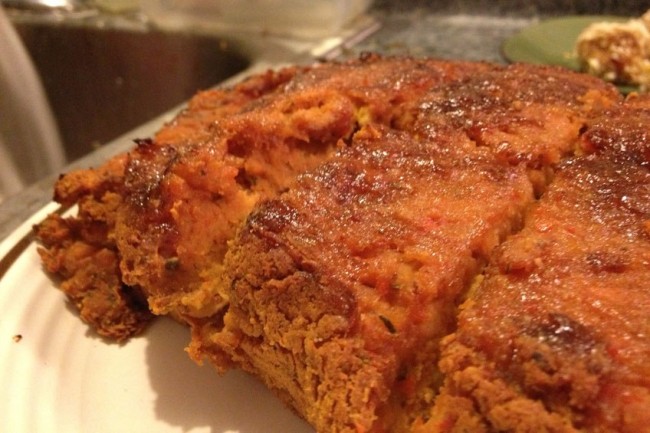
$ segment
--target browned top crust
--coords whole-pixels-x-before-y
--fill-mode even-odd
[[[417,129],[425,133],[436,133],[436,124],[450,122],[453,126],[462,130],[478,145],[492,148],[499,157],[512,163],[524,163],[531,168],[538,169],[556,164],[564,157],[574,152],[580,129],[584,126],[585,119],[592,117],[593,113],[612,106],[622,99],[613,87],[566,70],[549,67],[536,67],[532,69],[530,65],[516,64],[503,68],[493,68],[433,89],[419,104]]]
[[[237,227],[260,198],[272,196],[289,187],[296,175],[325,161],[337,146],[343,145],[361,125],[369,123],[392,124],[402,101],[411,100],[436,85],[489,67],[481,64],[451,63],[405,58],[382,59],[376,56],[369,56],[358,61],[322,64],[307,68],[291,68],[253,78],[235,89],[235,94],[252,92],[254,97],[237,104],[234,110],[228,103],[225,114],[219,104],[216,113],[210,113],[211,127],[202,137],[186,133],[185,124],[204,123],[206,114],[194,104],[175,123],[169,131],[158,134],[155,140],[142,144],[131,154],[125,180],[129,189],[129,199],[118,215],[117,240],[122,259],[123,280],[128,284],[142,287],[154,312],[164,314],[173,311],[196,317],[212,314],[223,306],[223,300],[216,299],[211,282],[219,272],[228,239],[232,238]]]
[[[120,266],[99,272],[113,281],[104,285],[114,292],[128,291],[145,298],[154,313],[196,317],[208,316],[225,306],[210,284],[220,273],[227,242],[260,197],[272,197],[290,186],[296,175],[327,160],[337,147],[346,145],[356,130],[367,124],[387,125],[400,130],[416,130],[424,136],[436,133],[439,124],[461,128],[476,144],[494,147],[512,163],[525,160],[538,171],[535,189],[542,190],[546,179],[546,167],[571,150],[579,129],[594,108],[609,106],[619,99],[614,89],[597,80],[553,68],[504,67],[480,63],[454,62],[402,57],[386,58],[370,55],[355,61],[287,68],[254,76],[233,87],[201,92],[189,102],[188,107],[151,139],[142,139],[131,153],[117,157],[101,168],[68,173],[57,183],[55,199],[67,205],[80,204],[80,215],[65,220],[67,224],[97,228],[92,241],[73,230],[66,239],[110,249]],[[70,242],[46,242],[49,253],[43,255],[52,273],[60,273],[54,257],[65,255]],[[145,323],[123,329],[123,339],[145,327]],[[555,135],[564,134],[555,141],[551,132],[543,139],[547,124],[553,124]],[[101,334],[115,336],[115,330],[101,329],[94,320],[93,324]],[[93,220],[102,208],[106,216]],[[65,291],[87,293],[73,288],[74,284]],[[63,279],[70,279],[75,272],[70,270]]]
[[[220,299],[227,300],[226,315],[193,321],[192,355],[198,359],[205,356],[222,369],[235,365],[257,374],[320,431],[405,431],[440,384],[436,369],[438,342],[453,326],[458,303],[496,244],[516,227],[533,198],[532,189],[540,184],[533,172],[547,170],[576,149],[586,119],[620,101],[618,94],[599,82],[595,87],[571,74],[553,69],[516,66],[506,68],[482,64],[470,74],[442,82],[397,108],[399,114],[388,130],[372,123],[355,134],[352,140],[312,172],[305,173],[278,199],[260,201],[231,246],[226,260],[224,280],[217,284]]]
[[[499,239],[516,227],[523,210],[532,200],[532,190],[524,169],[497,162],[488,149],[476,147],[464,134],[450,131],[434,141],[416,141],[410,135],[368,126],[356,134],[353,142],[316,170],[298,177],[297,185],[278,199],[263,202],[251,215],[225,260],[227,279],[219,293],[230,302],[223,331],[213,334],[222,322],[195,325],[194,354],[211,356],[221,367],[226,356],[286,393],[287,400],[321,431],[368,431],[381,428],[390,429],[398,406],[413,404],[419,390],[405,390],[405,395],[395,395],[388,421],[376,413],[395,388],[410,383],[434,387],[417,359],[435,363],[436,341],[452,329],[457,299]]]
[[[497,431],[603,431],[634,432],[647,431],[650,420],[647,409],[650,404],[650,289],[650,173],[642,156],[648,145],[646,114],[633,103],[616,113],[610,111],[583,135],[601,154],[574,159],[562,164],[547,192],[526,219],[525,228],[498,248],[487,270],[484,283],[471,295],[461,311],[457,332],[445,340],[441,368],[448,378],[424,432]]]
[[[650,98],[633,96],[623,103],[616,89],[594,78],[556,68],[383,57],[369,55],[353,61],[282,69],[257,75],[233,87],[202,92],[177,117],[152,138],[139,140],[135,149],[97,169],[69,173],[58,181],[54,198],[67,205],[78,204],[78,215],[64,218],[54,214],[36,228],[46,269],[62,278],[61,288],[74,302],[84,319],[106,337],[121,340],[143,330],[152,313],[172,315],[192,325],[191,355],[199,362],[206,358],[221,370],[238,366],[257,375],[321,432],[484,431],[641,431],[650,424],[644,411],[649,402],[648,321],[649,181],[648,177]]]
[[[650,132],[648,128],[650,124],[650,95],[646,94],[642,95],[632,94],[626,99],[623,110],[619,105],[606,110],[603,114],[594,118],[587,124],[586,131],[582,136],[582,146],[585,152],[590,153],[596,152],[600,154],[606,154],[611,158],[622,160],[630,159],[646,167],[650,167]]]

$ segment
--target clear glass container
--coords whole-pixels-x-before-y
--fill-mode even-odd
[[[219,31],[228,30],[260,32],[276,35],[304,38],[320,38],[329,36],[337,32],[356,16],[365,11],[373,0],[141,0],[140,5],[143,12],[153,21],[159,25],[178,29],[191,28],[207,31]]]

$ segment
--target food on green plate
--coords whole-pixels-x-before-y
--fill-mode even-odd
[[[641,17],[623,22],[609,22],[605,21],[592,24],[580,33],[576,45],[576,52],[582,69],[586,72],[619,85],[626,85],[637,86],[640,91],[648,91],[650,87],[650,11]]]

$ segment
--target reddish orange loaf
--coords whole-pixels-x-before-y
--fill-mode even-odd
[[[66,174],[56,183],[55,200],[78,209],[74,216],[52,215],[36,227],[42,261],[89,325],[106,338],[122,341],[144,330],[155,315],[169,314],[192,328],[189,355],[222,371],[238,367],[255,375],[320,432],[648,432],[650,357],[650,98],[633,95],[624,100],[614,87],[592,77],[552,67],[462,62],[368,55],[356,60],[287,68],[256,75],[232,87],[200,92],[177,117],[152,137],[138,140],[135,148],[100,167]]]

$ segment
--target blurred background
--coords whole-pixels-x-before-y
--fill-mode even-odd
[[[0,0],[0,22],[0,200],[23,192],[23,201],[30,197],[27,187],[42,180],[39,195],[50,187],[53,177],[66,167],[95,165],[111,154],[125,149],[136,136],[129,132],[148,122],[155,122],[145,133],[165,121],[164,113],[172,112],[196,92],[261,69],[289,63],[312,62],[318,59],[350,58],[364,51],[498,62],[505,62],[501,48],[504,41],[526,28],[551,17],[581,15],[639,16],[650,7],[649,1],[579,0],[454,0],[448,1],[348,0],[177,0]],[[0,212],[11,212],[6,206]]]

